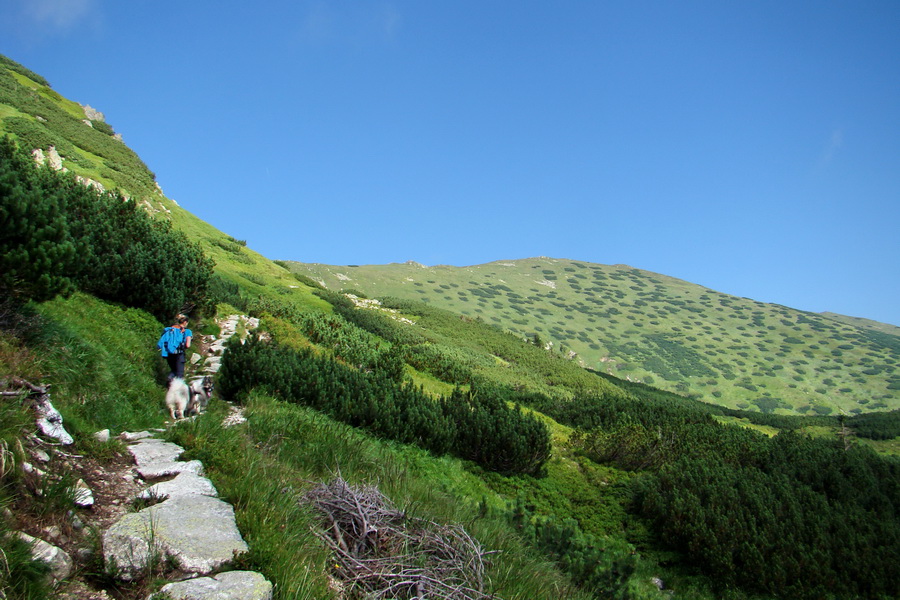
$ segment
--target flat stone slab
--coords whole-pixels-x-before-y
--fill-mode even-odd
[[[144,490],[135,497],[141,499],[164,498],[172,498],[187,495],[200,495],[214,497],[218,495],[216,489],[210,480],[191,471],[183,471],[173,479],[155,484]]]
[[[175,460],[184,452],[183,448],[173,443],[167,442],[153,438],[140,439],[137,443],[128,446],[128,450],[132,455],[136,463],[139,467],[158,462],[171,462]]]
[[[232,571],[219,574],[214,577],[203,577],[167,584],[160,591],[160,595],[165,594],[174,600],[271,600],[273,593],[273,585],[259,573],[248,571]]]
[[[115,571],[120,579],[128,581],[138,578],[156,561],[170,558],[184,572],[206,575],[231,561],[235,555],[247,552],[248,546],[243,540],[235,522],[233,508],[222,500],[200,495],[187,495],[172,498],[136,513],[127,514],[105,532],[103,538],[104,559],[108,567]]]
[[[199,460],[187,461],[178,461],[177,458],[185,451],[182,447],[172,443],[153,438],[145,438],[127,447],[135,460],[138,473],[145,479],[149,480],[167,476],[176,475],[183,472],[189,472],[199,475],[203,475],[203,465]]]
[[[199,475],[203,475],[203,464],[198,460],[190,461],[176,461],[155,463],[142,467],[137,467],[138,473],[146,480],[151,480],[178,474],[185,472],[190,472]]]

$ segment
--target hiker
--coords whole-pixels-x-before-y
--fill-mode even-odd
[[[175,319],[175,323],[170,327],[166,327],[158,343],[162,357],[166,359],[170,369],[169,380],[176,378],[184,378],[185,362],[185,349],[191,346],[192,334],[191,330],[187,329],[188,317],[183,314],[178,314]]]

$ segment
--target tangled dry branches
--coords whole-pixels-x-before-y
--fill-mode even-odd
[[[374,600],[387,598],[420,599],[479,600],[497,597],[484,593],[483,588],[486,552],[460,526],[444,526],[433,522],[412,518],[394,509],[387,498],[375,487],[353,487],[339,477],[328,484],[321,484],[306,494],[305,499],[318,509],[324,531],[314,532],[334,551],[336,572],[351,595]]]

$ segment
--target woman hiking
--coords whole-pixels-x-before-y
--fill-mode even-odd
[[[166,359],[170,369],[169,380],[176,378],[184,378],[185,362],[185,349],[191,346],[192,334],[191,330],[187,329],[188,317],[183,314],[178,314],[173,325],[165,328],[158,344],[162,357]]]

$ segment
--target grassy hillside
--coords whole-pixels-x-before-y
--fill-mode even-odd
[[[389,296],[418,300],[497,325],[521,337],[538,338],[541,343],[591,369],[692,396],[729,407],[789,414],[848,414],[900,408],[900,338],[884,327],[858,326],[851,320],[833,318],[720,293],[684,281],[622,265],[611,266],[543,257],[522,260],[500,261],[470,267],[424,266],[415,263],[353,266],[288,263],[293,271],[315,279],[331,290],[356,290],[375,299]]]
[[[845,420],[823,415],[848,400],[848,412],[889,407],[895,398],[896,335],[728,296],[673,279],[632,269],[550,259],[510,261],[461,269],[415,265],[339,267],[274,263],[162,197],[149,170],[102,125],[82,123],[77,106],[52,91],[45,80],[20,65],[0,60],[0,112],[15,119],[0,122],[26,150],[52,140],[72,170],[126,193],[156,219],[169,221],[216,262],[206,298],[196,298],[192,316],[196,333],[218,334],[213,316],[240,311],[260,317],[263,336],[230,350],[216,379],[218,394],[244,406],[247,423],[224,428],[225,403],[214,401],[209,414],[168,434],[204,463],[221,494],[233,504],[252,551],[241,562],[276,582],[276,598],[337,598],[327,551],[311,532],[312,517],[297,501],[309,487],[338,473],[355,483],[375,483],[411,516],[461,524],[491,551],[487,591],[501,598],[661,598],[745,598],[896,597],[899,593],[898,462],[878,456],[852,435],[890,450],[900,438],[900,413],[871,412]],[[14,319],[0,311],[0,372],[53,384],[54,399],[79,441],[77,451],[101,462],[122,449],[91,441],[90,432],[159,426],[166,416],[154,341],[162,324],[135,305],[126,306],[81,293],[26,305]],[[28,493],[18,469],[0,469],[0,506],[13,506],[19,515],[0,517],[0,544],[10,520],[28,521],[41,500]],[[0,459],[7,460],[30,429],[20,406],[4,399],[0,433]],[[117,598],[144,598],[159,582],[144,582],[140,592],[99,581]],[[393,296],[381,305],[320,288],[317,282],[373,296]],[[728,410],[648,385],[655,384],[757,412]],[[495,459],[507,452],[531,460],[517,471]],[[788,390],[801,395],[806,406],[786,401]],[[662,577],[668,590],[658,590],[653,577]]]

